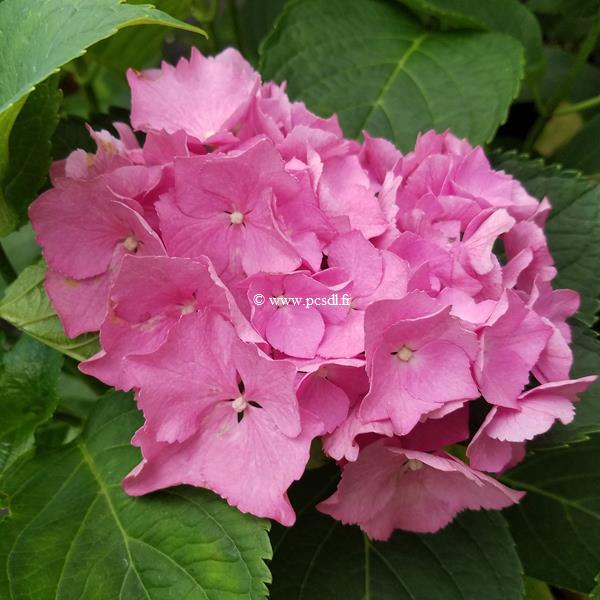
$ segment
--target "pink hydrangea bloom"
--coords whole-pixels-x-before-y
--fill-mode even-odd
[[[147,421],[134,440],[142,449],[144,461],[125,481],[126,491],[136,495],[182,483],[209,487],[243,510],[279,520],[288,526],[294,521],[294,514],[285,494],[289,485],[302,474],[309,455],[310,437],[303,436],[298,403],[294,388],[296,369],[288,362],[271,360],[260,355],[257,349],[240,341],[231,325],[213,311],[203,311],[172,327],[166,342],[153,354],[128,358],[129,367],[139,389],[138,402]],[[168,414],[163,409],[165,402],[169,405]]]
[[[594,375],[573,380],[547,383],[520,394],[516,408],[507,408],[500,406],[493,407],[469,446],[468,453],[471,465],[479,469],[494,472],[500,472],[513,463],[515,456],[522,456],[525,442],[549,430],[557,419],[565,425],[573,421],[575,409],[574,404],[578,400],[577,395],[583,392],[597,379]]]
[[[359,417],[364,421],[377,421],[390,418],[397,435],[404,435],[410,432],[421,418],[448,402],[472,400],[481,395],[472,376],[472,367],[477,351],[477,336],[450,314],[450,307],[432,309],[430,299],[419,294],[407,297],[403,300],[375,303],[367,311],[365,327],[367,342],[367,365],[369,366],[371,385],[359,412]]]
[[[271,143],[263,138],[257,138],[251,146],[227,154],[209,155],[176,161],[174,194],[164,197],[158,204],[160,226],[169,254],[176,256],[194,257],[205,255],[211,258],[218,272],[227,278],[264,271],[289,273],[300,266],[300,258],[290,241],[277,225],[276,202],[283,196],[293,194],[297,185],[295,179],[284,171],[284,164]]]
[[[229,48],[216,57],[204,57],[194,48],[190,60],[181,59],[176,67],[163,63],[162,68],[143,72],[128,71],[128,79],[132,93],[132,105],[131,120],[135,128],[147,131],[165,131],[172,134],[182,130],[202,142],[213,143],[222,139],[228,140],[232,129],[241,122],[258,88],[260,78],[236,50]]]
[[[335,494],[318,505],[319,510],[345,523],[359,525],[372,539],[387,540],[396,528],[418,532],[432,532],[446,525],[461,511],[467,509],[500,509],[517,502],[523,494],[505,487],[493,478],[471,469],[457,458],[442,452],[433,454],[389,446],[382,440],[371,444],[361,451],[357,461],[349,463],[343,468],[341,481]]]
[[[229,49],[212,58],[195,51],[175,66],[127,74],[132,93],[131,125],[115,122],[116,133],[88,130],[98,149],[93,153],[77,150],[51,167],[52,186],[31,205],[30,217],[48,266],[45,287],[68,336],[99,330],[100,352],[80,365],[81,370],[108,384],[133,393],[146,422],[132,440],[142,451],[142,461],[123,482],[128,494],[139,495],[181,483],[209,488],[243,511],[291,525],[296,517],[287,497],[288,487],[303,474],[314,438],[343,471],[339,488],[319,509],[346,523],[358,524],[371,538],[387,539],[396,528],[429,533],[447,525],[461,509],[502,509],[522,497],[485,474],[504,471],[524,458],[527,442],[559,422],[573,420],[575,402],[595,378],[569,379],[573,360],[568,320],[580,306],[576,291],[551,289],[556,272],[543,228],[551,203],[533,198],[511,175],[493,169],[483,151],[449,132],[420,134],[412,151],[403,155],[391,142],[365,134],[363,143],[345,138],[335,115],[323,119],[287,96],[285,84],[265,83],[236,50]],[[487,417],[474,436],[469,429],[474,399],[488,408]]]
[[[235,327],[241,340],[255,342],[263,341],[240,311],[231,293],[217,276],[208,258],[202,257],[196,260],[173,257],[141,257],[136,259],[126,256],[110,290],[110,315],[100,326],[100,339],[103,350],[79,366],[82,371],[99,379],[108,385],[127,390],[134,386],[124,359],[130,355],[149,354],[160,347],[175,324],[198,311],[210,308],[229,320]]]
[[[65,179],[60,186],[47,191],[30,208],[30,218],[51,273],[47,281],[47,289],[53,303],[64,324],[67,334],[74,337],[83,332],[98,330],[107,313],[107,301],[109,285],[119,267],[123,256],[130,254],[138,256],[156,256],[165,254],[163,243],[139,213],[122,202],[100,180],[87,183]]]

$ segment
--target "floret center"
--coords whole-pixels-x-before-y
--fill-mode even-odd
[[[416,459],[409,459],[406,464],[406,466],[409,470],[414,471],[420,470],[423,466],[422,462]]]
[[[398,359],[403,362],[407,362],[410,361],[414,354],[412,350],[406,346],[402,346],[395,354]]]
[[[239,211],[235,211],[230,214],[230,219],[231,223],[235,225],[239,225],[243,223],[244,221],[244,214]]]
[[[186,315],[190,314],[195,311],[195,304],[192,302],[186,302],[186,303],[182,305],[180,310],[182,315]]]
[[[131,252],[135,252],[137,250],[138,246],[138,242],[133,236],[129,236],[123,241],[123,245],[127,251]]]
[[[244,397],[241,394],[239,397],[234,400],[233,401],[231,405],[233,409],[236,413],[240,413],[242,412],[247,408],[248,404]]]

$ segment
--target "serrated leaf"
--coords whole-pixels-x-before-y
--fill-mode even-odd
[[[17,215],[17,225],[27,222],[27,209],[45,179],[51,160],[51,138],[58,122],[58,111],[61,99],[57,78],[50,78],[38,86],[28,97],[17,117],[10,135],[8,155],[8,164],[2,183],[5,198]]]
[[[505,170],[520,180],[528,191],[537,198],[548,197],[553,207],[545,227],[551,251],[558,270],[558,275],[553,283],[554,287],[575,289],[581,296],[581,307],[577,317],[589,326],[593,324],[600,304],[598,300],[600,293],[600,271],[597,266],[600,262],[600,185],[595,185],[579,176],[574,172],[563,171],[555,165],[545,166],[542,160],[533,161],[513,153],[495,154],[493,161],[496,168]]]
[[[381,0],[295,0],[287,5],[273,32],[261,47],[264,79],[287,80],[290,96],[304,100],[311,109],[323,116],[338,112],[342,126],[348,137],[357,137],[365,128],[372,134],[388,138],[405,151],[413,146],[417,133],[433,128],[441,132],[447,128],[477,144],[489,140],[506,117],[509,105],[518,92],[523,66],[522,47],[512,37],[503,34],[474,32],[441,32],[428,30],[406,9]]]
[[[2,354],[0,365],[0,413],[2,417],[0,421],[0,474],[20,455],[22,451],[28,449],[30,439],[36,428],[51,417],[58,403],[57,384],[62,364],[62,356],[57,352],[24,335],[10,351]]]
[[[143,599],[257,599],[266,597],[266,583],[270,578],[264,559],[271,557],[267,532],[268,522],[240,513],[210,492],[191,488],[177,488],[139,498],[127,497],[121,487],[121,479],[137,463],[139,452],[128,443],[141,418],[132,401],[123,394],[112,393],[95,408],[82,439],[68,447],[16,464],[3,478],[1,486],[7,500],[9,514],[0,524],[0,597],[10,600],[61,600],[69,598],[138,600]]]
[[[415,534],[397,532],[385,543],[369,541],[357,527],[346,526],[314,510],[315,497],[320,499],[331,483],[331,473],[327,467],[307,473],[293,491],[292,500],[298,508],[299,519],[294,528],[285,530],[277,526],[273,533],[274,557],[271,567],[273,573],[272,600],[359,600],[367,599],[424,600],[439,598],[446,600],[516,600],[522,598],[521,567],[507,526],[499,512],[470,512],[460,515],[454,523],[435,534]],[[306,487],[313,493],[307,495]]]
[[[51,305],[43,286],[46,269],[45,265],[42,261],[23,270],[17,279],[7,288],[4,296],[0,302],[0,317],[39,341],[79,361],[89,358],[99,350],[97,334],[85,334],[73,339],[68,338],[65,334],[59,319]]]
[[[123,27],[146,24],[168,26],[205,34],[202,30],[174,18],[148,5],[128,5],[119,0],[4,0],[0,5],[0,56],[4,67],[0,72],[0,113],[11,106],[64,64],[84,53],[87,47],[110,36]]]
[[[540,452],[529,456],[526,460],[502,478],[505,483],[528,492],[520,504],[505,511],[526,574],[558,586],[588,593],[594,585],[594,578],[600,569],[600,472],[598,468],[598,458],[600,454],[600,436],[596,435],[589,441],[566,448]]]
[[[417,11],[441,19],[444,25],[459,28],[471,28],[505,33],[513,37],[521,43],[525,51],[528,73],[533,76],[541,75],[543,71],[544,59],[542,49],[542,34],[540,26],[535,16],[527,7],[517,0],[487,0],[483,3],[479,0],[399,0],[404,4]]]

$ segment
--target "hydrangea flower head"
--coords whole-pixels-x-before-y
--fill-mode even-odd
[[[92,154],[79,149],[51,168],[52,185],[30,208],[30,217],[48,266],[46,290],[69,336],[98,330],[102,351],[80,365],[81,370],[119,389],[132,390],[145,420],[132,442],[141,449],[142,461],[123,481],[128,494],[139,495],[182,483],[210,489],[243,511],[291,525],[296,518],[286,491],[304,473],[315,438],[343,472],[337,491],[317,508],[344,523],[358,524],[373,539],[387,539],[395,529],[432,533],[448,524],[461,510],[500,509],[519,501],[523,493],[503,486],[492,476],[522,461],[526,442],[547,431],[555,421],[570,423],[578,397],[596,377],[569,378],[573,360],[568,319],[579,308],[576,292],[551,288],[556,271],[543,229],[551,203],[534,198],[510,175],[493,169],[483,151],[449,132],[420,134],[411,153],[403,154],[390,142],[364,133],[364,142],[345,139],[335,115],[324,119],[287,96],[285,86],[263,81],[236,50],[229,49],[212,58],[195,51],[175,66],[127,74],[132,93],[131,126],[115,123],[117,135],[89,130],[98,150]],[[486,413],[477,432],[469,431],[474,401]]]

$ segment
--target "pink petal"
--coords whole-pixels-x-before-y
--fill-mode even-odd
[[[189,61],[182,58],[175,68],[163,62],[162,68],[142,72],[128,71],[127,76],[132,93],[132,104],[131,121],[136,129],[158,131],[163,130],[170,134],[183,130],[203,142],[216,134],[230,129],[238,123],[243,116],[259,85],[259,76],[235,49],[229,48],[214,57],[204,57],[194,47]]]

